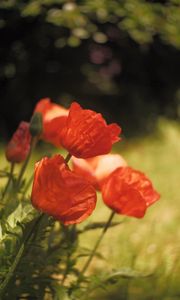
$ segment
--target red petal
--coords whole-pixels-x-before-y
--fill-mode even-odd
[[[71,171],[65,163],[64,159],[60,155],[56,155],[51,158],[43,158],[36,166],[35,170],[35,174],[32,192],[32,204],[38,209],[54,217],[59,220],[66,225],[69,224],[75,224],[80,222],[84,220],[92,213],[95,208],[96,202],[96,194],[94,188],[90,185],[88,181]]]

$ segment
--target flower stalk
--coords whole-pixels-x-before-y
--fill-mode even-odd
[[[13,175],[15,164],[13,161],[11,164],[10,171],[7,183],[4,190],[1,200],[2,202],[7,192],[12,180],[13,176]]]
[[[30,149],[27,157],[20,171],[18,178],[17,177],[16,187],[18,190],[18,186],[19,187],[24,174],[26,169],[31,157],[33,151],[35,147],[37,142],[37,138],[35,137],[33,137],[31,141]]]
[[[106,232],[111,224],[113,218],[115,214],[115,213],[116,212],[112,211],[108,219],[106,224],[101,233],[101,234],[97,240],[95,245],[89,257],[82,270],[81,269],[81,274],[77,282],[77,286],[82,281],[82,277],[87,270],[97,250]]]

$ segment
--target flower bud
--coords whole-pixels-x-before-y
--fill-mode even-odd
[[[32,117],[30,122],[30,126],[29,130],[31,134],[33,137],[37,136],[41,134],[43,129],[42,116],[42,114],[38,112],[35,112]]]
[[[20,163],[25,160],[28,154],[30,149],[31,137],[29,130],[29,123],[22,121],[19,125],[17,129],[13,135],[6,148],[5,153],[7,160],[13,163]]]

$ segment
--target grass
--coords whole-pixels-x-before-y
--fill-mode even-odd
[[[180,129],[177,123],[171,122],[160,118],[157,131],[150,136],[139,139],[129,140],[120,143],[113,151],[121,153],[131,166],[144,172],[150,177],[156,189],[161,195],[161,199],[148,210],[146,215],[143,219],[125,218],[125,222],[117,227],[111,228],[106,234],[99,248],[100,257],[96,257],[93,261],[90,267],[89,273],[101,274],[105,274],[113,270],[132,269],[144,274],[150,274],[151,276],[144,278],[129,279],[123,278],[116,284],[113,287],[107,286],[105,291],[98,290],[96,294],[88,295],[86,299],[103,300],[150,300],[154,299],[171,300],[175,300],[180,299],[180,289],[179,285],[180,269],[180,232],[179,227],[180,213],[179,208],[180,198],[179,193],[180,171]],[[100,194],[99,199],[95,213],[85,222],[89,224],[93,221],[104,221],[108,218],[110,211],[102,202]],[[100,229],[82,235],[80,241],[81,247],[89,248],[91,249],[100,233]],[[41,150],[34,154],[34,155],[28,171],[32,175],[34,163],[42,155]],[[7,164],[5,160],[2,147],[0,151],[1,165],[2,169]],[[125,217],[117,215],[115,221],[121,221]],[[46,146],[45,152],[51,152],[52,149]],[[83,257],[80,264],[83,265]]]

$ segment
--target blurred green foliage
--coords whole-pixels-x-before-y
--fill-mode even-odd
[[[176,47],[180,48],[180,4],[179,0],[159,1],[131,0],[123,0],[119,1],[111,0],[99,0],[93,1],[89,0],[79,1],[55,0],[32,0],[28,1],[18,0],[1,0],[0,7],[2,9],[18,11],[22,17],[34,17],[40,15],[48,22],[58,26],[61,26],[70,30],[70,38],[66,42],[71,46],[75,46],[79,44],[81,39],[85,39],[92,35],[95,41],[102,43],[106,42],[107,38],[106,34],[102,33],[99,24],[110,23],[115,24],[122,30],[127,31],[132,38],[137,42],[141,44],[152,42],[154,36],[158,34],[163,41]],[[6,21],[1,20],[1,27],[6,25]]]

